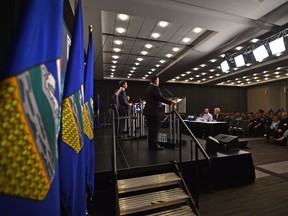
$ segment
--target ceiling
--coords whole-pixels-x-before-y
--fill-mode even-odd
[[[82,0],[84,26],[93,25],[93,36],[95,47],[95,79],[136,80],[147,81],[151,75],[159,75],[161,82],[168,82],[216,85],[241,86],[245,87],[262,83],[288,79],[287,50],[278,56],[271,55],[261,62],[257,62],[251,57],[253,49],[262,44],[268,47],[268,42],[288,34],[288,1],[281,0],[146,0]],[[236,68],[234,58],[239,54],[243,54],[246,65]],[[229,71],[222,72],[220,65],[224,60],[228,60],[229,64],[234,65]],[[128,15],[126,21],[120,18],[120,14]],[[164,21],[168,25],[160,26],[160,21]],[[256,43],[251,42],[251,39],[259,39]],[[159,33],[158,37],[153,37],[153,33]],[[186,42],[182,42],[184,38],[189,38]],[[241,45],[240,51],[235,49]],[[88,34],[84,37],[88,41]]]

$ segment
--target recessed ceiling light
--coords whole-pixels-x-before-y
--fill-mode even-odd
[[[193,30],[193,32],[198,33],[200,33],[203,29],[199,27],[195,27]]]
[[[156,39],[157,38],[161,37],[160,36],[160,34],[158,33],[152,33],[151,36]]]
[[[193,70],[197,71],[199,68],[193,68]]]
[[[186,37],[187,38],[183,38],[182,41],[185,43],[187,43],[191,41],[191,39]]]
[[[145,47],[149,49],[153,47],[153,45],[151,44],[145,44]]]
[[[110,75],[110,77],[114,77],[114,75]]]
[[[112,63],[117,64],[118,62],[114,60],[113,59]]]
[[[185,82],[188,82],[190,80],[185,80]]]
[[[136,67],[132,67],[133,70],[136,70],[138,68]]]
[[[142,56],[143,55],[147,55],[149,53],[146,51],[141,51]]]
[[[153,68],[152,67],[151,71],[155,71],[157,69]]]
[[[263,71],[264,74],[268,72],[269,71]]]
[[[119,13],[118,18],[124,21],[130,18],[129,17],[129,16],[125,14],[120,14]]]
[[[177,76],[176,79],[179,79],[181,77]]]
[[[198,78],[201,76],[199,75],[194,76],[197,78]]]
[[[234,48],[239,51],[240,50],[244,47],[241,46],[237,46],[239,47]]]
[[[191,77],[188,79],[192,80],[195,79]]]
[[[174,52],[178,52],[180,49],[181,48],[175,47],[172,49]]]
[[[172,79],[172,81],[175,81],[175,79]]]
[[[200,83],[202,81],[198,80],[197,83]]]
[[[111,65],[112,68],[116,68],[116,66],[115,65]]]
[[[186,74],[181,74],[182,77],[186,76]]]
[[[114,43],[118,45],[124,44],[123,43],[123,41],[119,40],[115,40]]]
[[[278,67],[275,69],[280,70],[284,67]]]
[[[134,70],[130,70],[131,74],[132,73],[136,72]]]
[[[158,61],[162,64],[166,62],[165,60],[160,60]]]
[[[246,83],[248,84],[252,83],[250,82],[250,81]]]
[[[124,28],[120,27],[116,29],[117,32],[121,34],[125,32],[126,30]]]
[[[216,74],[215,76],[220,76],[220,74]]]
[[[186,71],[186,74],[190,74],[192,72],[190,71]]]
[[[207,79],[205,78],[201,79],[204,81]]]
[[[112,68],[111,71],[115,72],[114,71],[116,70]]]
[[[141,64],[139,62],[135,62],[135,65],[139,66],[137,65]]]
[[[133,74],[129,73],[128,76],[131,76]]]
[[[214,78],[212,77],[214,76],[209,76],[210,79]]]
[[[143,61],[143,58],[137,58],[138,61]]]
[[[213,72],[215,71],[215,69],[211,69],[208,71]]]
[[[121,50],[120,48],[113,48],[113,51],[118,52],[122,51]]]
[[[145,75],[145,77],[148,77],[148,75]]]
[[[115,55],[113,55],[112,58],[115,59],[119,59],[119,56]]]
[[[157,67],[160,67],[160,65],[158,64],[154,65]]]
[[[225,54],[221,54],[220,57],[224,58],[225,56]]]
[[[114,75],[114,73],[111,73],[111,75]]]
[[[214,63],[214,62],[218,61],[215,59],[211,59],[210,62]]]
[[[201,73],[203,76],[207,74],[205,73]]]
[[[174,55],[168,53],[169,54],[164,55],[168,58],[170,58]]]
[[[253,43],[255,43],[259,41],[259,39],[255,38],[250,41]]]
[[[281,72],[278,71],[276,71],[275,74],[277,75]]]
[[[206,64],[202,64],[199,66],[204,67],[206,66]]]
[[[264,77],[268,77],[269,75],[270,74],[265,74]]]
[[[149,70],[148,74],[152,74],[151,70],[150,72]]]
[[[270,79],[266,77],[266,78],[263,79],[268,80]]]
[[[157,24],[159,24],[159,26],[164,27],[168,26],[169,23],[165,21],[161,21]]]
[[[260,82],[259,78],[258,80],[255,81]]]
[[[279,76],[281,75],[278,75],[274,77],[278,78],[281,77]]]

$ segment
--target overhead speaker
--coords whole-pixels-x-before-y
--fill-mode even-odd
[[[238,138],[239,137],[226,134],[218,134],[218,135],[214,137],[217,141],[218,140],[220,145],[219,146],[220,151],[232,151],[239,150],[239,143]]]

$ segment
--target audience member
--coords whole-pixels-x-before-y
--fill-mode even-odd
[[[276,114],[273,118],[273,120],[269,127],[265,129],[265,133],[264,136],[266,138],[266,142],[269,142],[270,136],[275,137],[276,132],[277,134],[278,126],[280,121],[277,115]]]
[[[282,112],[281,115],[281,119],[279,123],[277,131],[274,135],[274,140],[278,140],[277,139],[282,137],[284,133],[288,128],[288,123],[287,112]]]
[[[249,134],[256,136],[263,135],[264,129],[264,124],[259,113],[256,113],[255,116],[255,118],[251,120],[248,126],[249,130]]]

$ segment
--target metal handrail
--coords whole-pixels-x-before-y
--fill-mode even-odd
[[[210,169],[211,167],[211,160],[210,158],[199,142],[194,135],[178,112],[174,109],[173,111],[189,133],[192,139],[195,143],[195,152],[196,170],[196,189],[197,187],[195,198],[195,202],[196,208],[199,208],[199,191],[198,189],[200,184],[199,179],[199,169],[198,160],[199,162],[198,155],[198,148],[208,162],[208,165]],[[179,153],[179,157],[180,171],[182,168],[182,156],[181,137],[181,133],[180,135]],[[191,162],[192,160],[192,153],[193,155],[192,146],[192,142],[191,145]]]
[[[112,142],[112,168],[113,176],[115,195],[115,203],[116,215],[119,216],[120,214],[119,201],[118,188],[117,179],[118,179],[116,159],[116,143],[115,126],[115,117],[114,110],[112,109],[110,109],[110,112],[112,116],[112,137],[113,141]]]
[[[183,119],[179,113],[175,110],[172,112],[174,112],[185,127],[192,139],[195,143],[196,145],[199,149],[205,158],[209,163],[210,165],[211,163],[211,162],[210,158],[199,142],[194,135]]]

